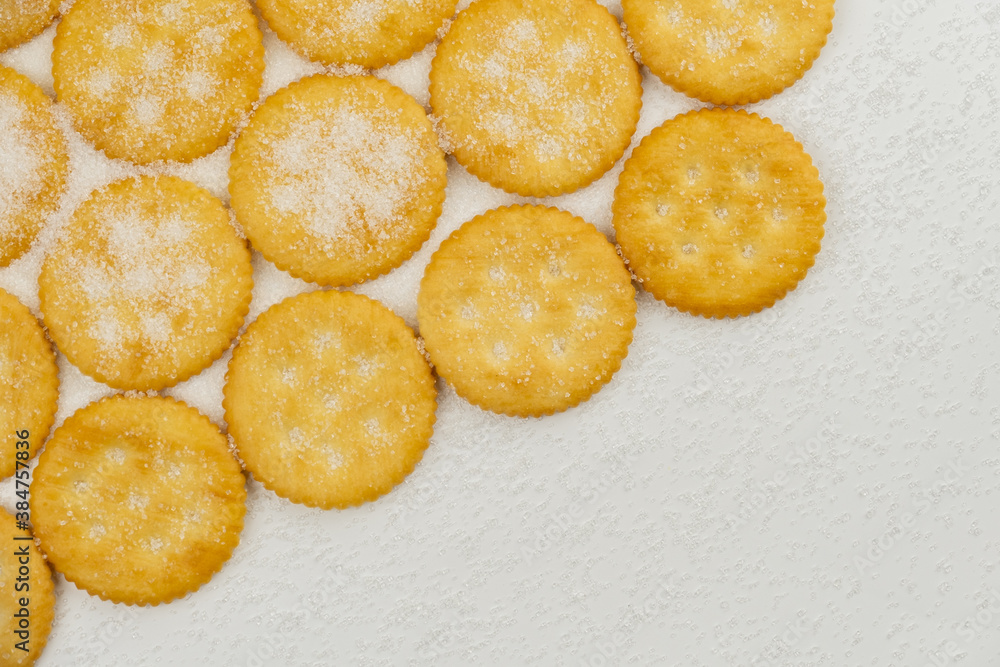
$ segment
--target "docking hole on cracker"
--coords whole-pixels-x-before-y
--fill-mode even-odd
[[[351,285],[384,274],[409,258],[429,237],[443,208],[447,166],[432,126],[422,107],[402,90],[375,77],[317,75],[298,81],[272,95],[258,108],[236,141],[229,172],[231,205],[252,246],[275,265],[301,279],[329,286]]]
[[[294,502],[325,509],[344,508],[373,500],[389,492],[409,474],[422,457],[432,435],[436,408],[436,390],[432,374],[412,331],[402,319],[380,303],[362,295],[334,290],[306,293],[287,299],[265,311],[242,335],[229,364],[223,403],[229,431],[247,471],[267,488]]]
[[[613,201],[613,223],[621,252],[645,289],[658,299],[685,312],[715,318],[748,315],[773,305],[804,278],[820,248],[826,218],[823,186],[808,154],[792,135],[767,119],[742,111],[703,108],[669,120],[643,139],[624,166]]]
[[[562,210],[538,206],[516,206],[494,209],[466,223],[441,244],[427,268],[418,294],[418,318],[421,335],[437,372],[465,399],[489,411],[515,416],[539,416],[565,410],[589,398],[612,378],[625,358],[636,321],[635,293],[627,270],[610,242],[594,226]]]
[[[198,589],[220,570],[238,544],[246,509],[245,478],[222,433],[204,415],[182,403],[166,397],[127,397],[119,395],[93,403],[77,411],[57,429],[39,458],[31,488],[30,507],[36,536],[51,566],[79,588],[104,600],[136,605],[165,603]]]
[[[437,49],[430,75],[430,103],[447,145],[459,163],[479,179],[504,190],[526,196],[553,196],[573,191],[592,182],[609,170],[626,150],[637,125],[641,104],[641,76],[616,19],[594,0],[477,0],[459,14]]]
[[[687,95],[715,105],[740,105],[754,103],[782,91],[803,76],[819,55],[832,28],[835,0],[622,0],[624,22],[643,63],[666,84]]]
[[[190,161],[223,146],[257,100],[264,70],[262,34],[247,0],[186,0],[180,3],[155,0],[76,0],[60,21],[53,45],[52,70],[57,99],[66,107],[79,134],[111,158],[122,158],[141,165],[160,160]]]
[[[203,370],[226,351],[242,325],[249,308],[252,286],[251,254],[245,240],[240,238],[223,203],[204,189],[173,176],[144,176],[117,181],[95,192],[75,210],[65,230],[44,260],[39,280],[39,296],[44,321],[59,350],[84,373],[115,388],[129,390],[157,390],[171,386]]]

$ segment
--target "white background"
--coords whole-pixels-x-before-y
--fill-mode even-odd
[[[290,504],[250,481],[246,529],[232,559],[211,582],[187,598],[155,608],[132,608],[99,601],[57,577],[57,618],[40,665],[595,664],[907,666],[1000,664],[1000,477],[998,381],[1000,234],[998,227],[1000,8],[996,2],[933,0],[839,0],[831,41],[804,80],[754,109],[793,132],[814,158],[826,186],[828,220],[822,252],[801,286],[768,312],[736,321],[711,321],[680,314],[640,292],[636,337],[620,373],[583,407],[537,421],[490,415],[460,400],[442,384],[436,433],[422,463],[400,488],[364,508],[325,512]],[[463,221],[496,205],[523,200],[481,184],[451,160],[444,213],[430,242],[405,266],[359,290],[385,302],[414,325],[417,283],[433,249]],[[91,188],[126,173],[73,139],[74,184],[53,228]],[[610,205],[621,164],[597,183],[575,194],[547,201],[582,215],[610,235]],[[644,109],[634,144],[661,122],[697,105],[645,73]],[[221,424],[221,386],[228,357],[169,393],[192,403]],[[51,228],[31,254],[0,273],[0,284],[38,311],[35,279]],[[312,288],[255,258],[257,287],[250,317],[287,295]],[[0,57],[50,90],[51,28],[35,41]],[[63,389],[58,420],[109,391],[61,361]],[[267,33],[267,94],[311,69]],[[379,73],[426,103],[431,47],[409,60]],[[189,167],[167,169],[225,195],[228,148]],[[0,485],[4,504],[13,507],[12,485]]]

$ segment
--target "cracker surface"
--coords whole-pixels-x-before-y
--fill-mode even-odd
[[[422,280],[418,300],[418,320],[426,348],[439,374],[464,398],[485,409],[514,416],[538,416],[561,411],[584,401],[608,382],[626,356],[635,323],[636,306],[631,278],[613,247],[595,227],[566,212],[536,205],[498,208],[470,220],[449,237],[434,254]]]
[[[59,12],[60,0],[0,0],[0,52],[28,41],[43,31],[55,18]]]
[[[156,390],[175,384],[206,368],[230,346],[248,312],[252,286],[251,256],[245,241],[239,237],[223,204],[204,189],[177,177],[143,177],[119,180],[95,192],[76,210],[58,242],[45,259],[39,279],[41,309],[44,321],[59,349],[86,374],[117,389]]]
[[[264,69],[262,35],[247,0],[76,0],[59,24],[53,46],[53,76],[57,99],[67,107],[76,130],[110,158],[123,158],[142,165],[159,160],[188,161],[207,154],[223,145],[257,100]]]
[[[266,487],[291,501],[325,509],[346,507],[377,499],[402,481],[421,459],[432,435],[436,406],[436,392],[430,368],[419,349],[414,333],[403,320],[377,301],[353,293],[331,290],[308,293],[289,298],[266,311],[243,334],[230,362],[224,393],[224,407],[230,434],[248,471]]]
[[[324,285],[349,285],[379,276],[404,262],[427,240],[441,212],[445,196],[447,166],[430,121],[414,99],[395,86],[371,76],[344,77],[317,75],[292,84],[269,98],[255,113],[236,141],[230,169],[231,204],[252,245],[270,261],[297,277]]]
[[[30,532],[18,527],[15,517],[0,507],[0,539],[5,547],[0,551],[0,632],[4,640],[0,643],[0,663],[6,667],[19,667],[33,665],[43,651],[50,633],[54,615],[55,597],[52,575],[46,562],[35,544]],[[23,627],[21,622],[23,609],[27,609],[27,628]],[[22,642],[28,650],[24,651],[15,646]],[[21,605],[21,601],[28,601],[26,606]],[[24,631],[27,636],[17,634]],[[27,569],[26,576],[22,567]]]
[[[441,131],[455,158],[476,177],[497,187],[526,196],[551,196],[573,191],[599,178],[624,154],[637,125],[641,103],[641,76],[615,18],[594,0],[478,0],[459,14],[437,49],[430,76],[430,101]]]
[[[832,28],[835,0],[622,0],[624,21],[644,64],[665,83],[682,93],[716,105],[739,105],[757,102],[780,92],[803,76],[819,55]]]
[[[120,395],[95,402],[79,410],[57,429],[40,457],[31,488],[30,508],[36,536],[52,567],[83,590],[102,599],[129,604],[160,604],[196,590],[221,569],[239,542],[245,511],[245,479],[221,432],[201,413],[173,399],[158,397],[125,397]]]
[[[0,267],[6,266],[27,251],[50,216],[57,208],[66,187],[69,160],[65,138],[57,126],[52,111],[52,102],[38,86],[16,71],[0,65]]]
[[[36,455],[49,433],[57,410],[59,379],[54,352],[39,323],[31,312],[12,295],[0,288],[0,480],[15,474],[18,459],[25,463]]]
[[[271,28],[303,56],[327,65],[356,65],[366,68],[376,68],[391,64],[408,57],[432,41],[436,32],[455,11],[456,0],[257,0],[257,7]]]
[[[708,109],[684,114],[659,126],[641,142],[625,165],[613,202],[613,223],[622,253],[646,290],[665,303],[686,312],[715,318],[744,316],[770,306],[795,287],[806,274],[820,248],[826,217],[822,182],[810,158],[792,135],[767,119],[743,111]]]

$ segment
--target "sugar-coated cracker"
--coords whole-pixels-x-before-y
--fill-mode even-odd
[[[59,382],[55,354],[39,323],[32,313],[12,295],[0,288],[0,480],[15,474],[18,459],[25,463],[37,453],[52,427],[57,408]]]
[[[456,0],[257,0],[257,5],[263,17],[278,36],[305,57],[329,65],[355,65],[371,69],[391,64],[408,57],[432,41],[438,29],[455,12]]]
[[[16,71],[0,65],[0,267],[5,266],[28,250],[49,217],[56,209],[66,186],[69,160],[65,138],[57,126],[52,111],[52,101],[38,86]]]
[[[0,0],[0,52],[28,41],[43,31],[55,18],[58,14],[61,0]]]
[[[0,645],[0,663],[5,667],[26,667],[35,663],[46,645],[54,618],[55,594],[51,572],[29,531],[19,527],[14,516],[0,508],[0,537],[3,547],[0,551],[0,636],[4,637]],[[29,512],[18,513],[23,517]]]
[[[204,189],[178,178],[145,176],[116,181],[95,192],[74,212],[63,234],[44,260],[39,281],[42,316],[56,345],[81,371],[117,389],[156,390],[173,385],[204,369],[223,354],[237,334],[248,311],[252,287],[251,255],[245,240],[240,239],[223,204]]]
[[[355,293],[332,290],[307,293],[292,297],[268,309],[244,332],[229,364],[223,403],[230,433],[247,470],[266,487],[293,502],[326,509],[359,505],[388,493],[412,471],[427,449],[435,421],[436,395],[433,376],[414,335],[404,321],[379,302]]]
[[[641,103],[641,76],[615,18],[594,0],[478,0],[459,14],[437,49],[430,75],[430,104],[456,160],[478,178],[502,189],[526,196],[552,196],[576,190],[600,177],[624,154],[637,125]]]
[[[223,145],[257,100],[264,70],[262,35],[247,0],[187,0],[169,3],[158,0],[76,0],[59,24],[53,46],[53,77],[58,100],[65,104],[79,133],[112,158],[123,158],[142,165],[161,160],[188,161],[207,154]]]
[[[633,152],[621,175],[613,203],[613,221],[620,249],[646,290],[669,305],[689,313],[718,318],[746,315],[771,306],[796,286],[813,264],[824,234],[825,200],[817,168],[793,136],[766,118],[729,109],[705,109],[678,116],[655,129]]]
[[[565,410],[585,400],[607,383],[625,358],[636,321],[636,304],[630,276],[611,244],[594,226],[562,210],[537,206],[516,206],[494,209],[466,223],[441,244],[427,268],[418,294],[418,318],[421,335],[435,368],[460,396],[483,408],[512,416],[538,416]]]
[[[236,142],[230,168],[231,206],[253,246],[277,266],[302,279],[330,286],[348,285],[373,278],[403,263],[427,240],[441,212],[445,194],[447,165],[433,128],[422,107],[402,90],[376,77],[316,75],[297,82],[269,97],[256,111]]]
[[[162,397],[126,397],[120,395],[98,401],[79,410],[57,429],[38,461],[31,489],[30,506],[37,539],[53,568],[82,589],[105,600],[139,605],[164,603],[198,589],[220,570],[238,544],[246,508],[245,478],[222,433],[206,417],[181,402]]]
[[[834,0],[622,0],[624,21],[644,64],[665,83],[682,93],[716,105],[742,105],[768,98],[794,83],[811,67],[827,40],[834,16]]]

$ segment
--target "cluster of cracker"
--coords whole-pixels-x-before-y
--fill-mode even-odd
[[[236,141],[230,167],[231,204],[238,220],[254,247],[280,268],[305,280],[333,286],[348,285],[377,277],[404,262],[428,239],[444,203],[447,166],[432,126],[422,107],[401,89],[372,76],[341,77],[318,75],[299,81],[273,94],[257,109]]]
[[[333,290],[308,293],[290,298],[268,309],[243,334],[230,362],[224,390],[224,406],[229,432],[247,469],[264,486],[297,503],[324,508],[343,508],[375,499],[391,490],[413,470],[429,443],[435,421],[436,395],[433,376],[413,332],[402,319],[378,302],[358,294]]]
[[[93,193],[75,212],[60,238],[45,259],[39,279],[39,297],[44,320],[59,349],[83,372],[119,390],[158,390],[184,380],[210,365],[229,348],[248,312],[252,287],[251,255],[245,241],[239,237],[222,202],[203,189],[179,178],[145,176],[117,181]]]
[[[0,65],[0,267],[5,266],[28,250],[49,217],[55,210],[66,187],[69,160],[65,138],[56,125],[51,100],[35,83],[13,70]]]
[[[573,191],[588,184],[609,170],[623,155],[637,126],[641,104],[641,76],[615,18],[594,0],[478,0],[458,15],[437,49],[430,75],[430,101],[441,131],[455,158],[474,175],[495,187],[526,196],[552,196]]]
[[[189,0],[170,2],[159,0],[76,0],[59,23],[52,53],[54,85],[58,100],[67,107],[78,133],[112,158],[123,158],[141,165],[160,160],[188,161],[207,154],[226,143],[235,128],[258,99],[264,68],[262,36],[248,0]]]
[[[78,587],[105,600],[140,605],[167,602],[195,590],[208,581],[229,558],[238,543],[245,513],[245,478],[222,433],[201,413],[173,399],[158,397],[125,397],[120,395],[95,402],[77,411],[58,428],[42,453],[34,473],[30,505],[35,535],[50,564]]]
[[[630,276],[614,248],[594,226],[566,212],[540,205],[497,208],[468,222],[451,235],[434,254],[422,280],[418,300],[418,319],[427,350],[438,373],[464,398],[485,409],[514,416],[541,416],[568,409],[593,395],[617,372],[627,353],[635,323],[636,304]]]
[[[46,645],[54,617],[55,596],[53,579],[49,568],[28,531],[19,527],[14,517],[0,507],[0,541],[4,545],[0,552],[0,636],[4,637],[0,645],[0,663],[5,667],[25,667],[34,664]],[[25,607],[28,611],[27,652],[15,646],[23,640],[16,632],[26,630],[19,625],[23,616],[17,616]],[[27,576],[19,581],[25,566],[28,570]],[[27,551],[27,563],[23,559],[22,549]],[[24,607],[21,602],[26,599],[28,604]]]
[[[716,105],[739,105],[753,103],[778,93],[802,77],[820,53],[832,28],[835,0],[622,0],[624,21],[644,64],[665,83],[682,93]]]
[[[29,310],[12,295],[0,288],[0,480],[16,473],[17,442],[27,442],[27,459],[32,458],[42,446],[53,424],[57,408],[59,379],[54,351],[39,323]],[[21,438],[18,434],[28,430],[28,438]]]

